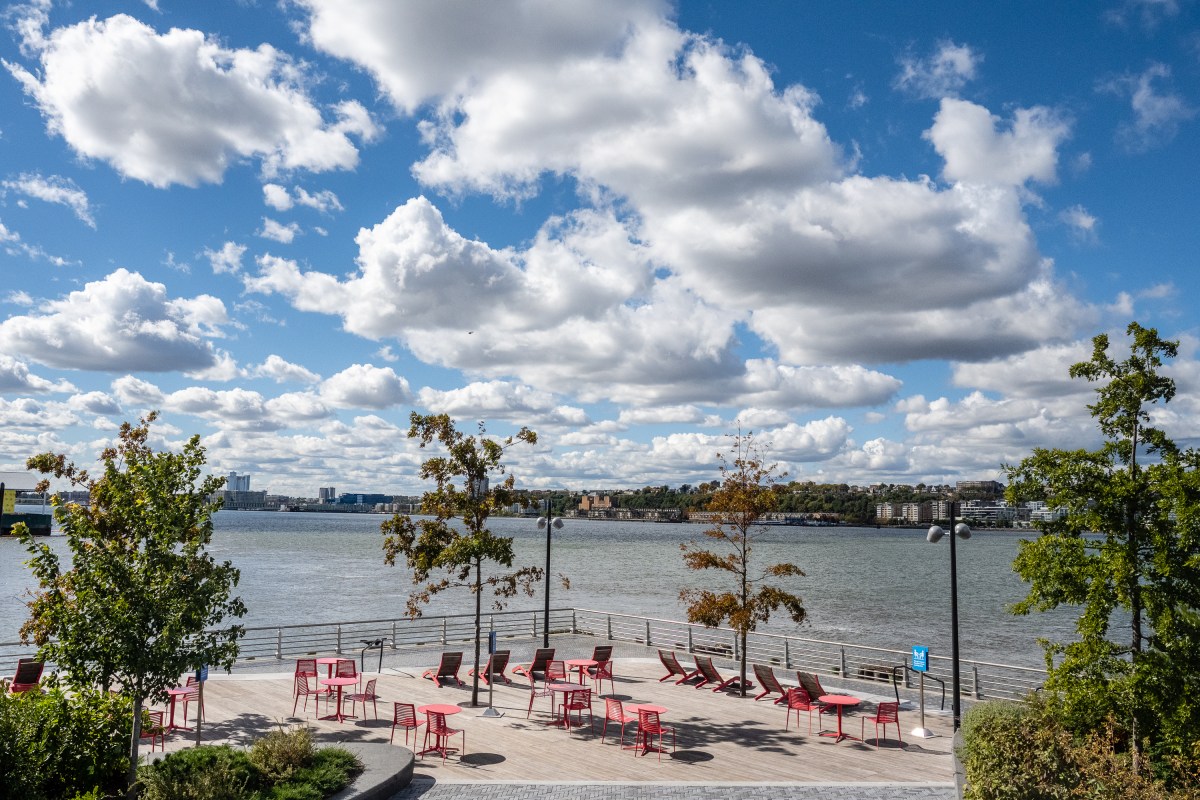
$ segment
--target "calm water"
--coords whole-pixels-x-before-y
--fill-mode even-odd
[[[807,572],[789,588],[802,596],[810,619],[799,627],[784,619],[772,619],[769,629],[812,637],[907,650],[914,644],[927,644],[935,654],[950,655],[949,541],[927,545],[923,530],[775,527],[761,535],[754,559],[759,566],[789,560]],[[247,626],[401,617],[411,585],[408,570],[383,565],[379,515],[219,511],[212,550],[217,559],[229,559],[243,571],[239,592],[249,608]],[[691,573],[682,566],[679,544],[703,537],[701,526],[626,522],[569,521],[553,535],[552,572],[570,578],[569,591],[556,579],[550,587],[553,607],[577,607],[685,619],[679,589],[706,585],[718,591],[728,587],[716,573]],[[1020,535],[981,531],[957,547],[963,658],[1042,666],[1038,637],[1063,639],[1071,637],[1074,616],[1067,611],[1016,618],[1005,607],[1024,596],[1024,584],[1010,571]],[[32,583],[20,543],[0,539],[0,641],[15,641],[26,611],[21,597]],[[518,564],[544,565],[545,536],[530,519],[492,519],[492,530],[515,538]],[[453,590],[436,599],[427,613],[469,613],[473,602],[465,590]],[[543,603],[540,585],[535,597],[519,596],[508,605],[511,610],[538,610]],[[54,536],[50,541],[60,549],[65,540]]]

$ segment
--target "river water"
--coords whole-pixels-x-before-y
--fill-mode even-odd
[[[950,655],[949,540],[926,544],[924,529],[768,527],[758,538],[751,562],[760,567],[779,562],[797,563],[807,576],[789,580],[784,587],[802,597],[809,619],[800,626],[781,616],[759,629],[908,651],[915,644],[927,645],[935,655]],[[381,515],[218,511],[211,551],[220,560],[231,560],[243,573],[238,590],[250,610],[243,624],[254,626],[401,617],[412,586],[408,570],[383,564]],[[726,573],[687,571],[680,556],[680,544],[705,538],[699,525],[567,519],[552,541],[551,605],[685,619],[679,591],[690,586],[722,591],[733,588]],[[962,658],[1039,667],[1044,664],[1036,638],[1071,639],[1075,615],[1069,608],[1020,618],[1007,612],[1007,606],[1024,596],[1025,586],[1010,569],[1022,534],[982,531],[957,545]],[[0,546],[0,642],[14,642],[26,612],[22,597],[33,584],[20,543],[5,537]],[[493,518],[489,523],[495,534],[513,537],[518,565],[544,566],[546,539],[531,519]],[[470,613],[474,603],[466,590],[451,590],[435,599],[426,613]],[[517,596],[506,607],[511,610],[540,610],[544,602],[540,584],[534,597]],[[65,538],[49,538],[55,549],[64,550]],[[564,589],[558,576],[569,578],[570,589]]]

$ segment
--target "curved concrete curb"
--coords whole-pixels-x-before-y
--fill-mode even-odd
[[[352,784],[333,796],[330,800],[386,800],[407,787],[412,780],[414,765],[414,755],[411,750],[384,743],[341,743],[337,745],[356,755],[364,765],[364,770]]]

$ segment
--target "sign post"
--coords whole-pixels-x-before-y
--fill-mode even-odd
[[[203,706],[204,685],[208,677],[209,666],[205,665],[196,671],[196,678],[198,686],[196,732],[196,745],[198,748],[201,744],[201,730],[203,714],[202,712]]]
[[[919,674],[919,695],[920,723],[918,727],[913,729],[911,735],[921,738],[930,738],[935,735],[925,726],[925,699],[924,695],[925,681],[925,674],[928,670],[929,649],[925,646],[912,646],[912,659],[911,669]]]
[[[493,704],[493,686],[494,682],[493,661],[493,655],[497,648],[497,635],[493,627],[494,621],[489,623],[490,630],[488,636],[488,652],[489,654],[487,666],[488,696],[488,706],[481,714],[482,717],[498,718],[503,716],[503,713],[496,710]]]

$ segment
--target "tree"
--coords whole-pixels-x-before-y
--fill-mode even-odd
[[[771,489],[775,482],[775,465],[765,465],[761,451],[754,443],[752,432],[743,435],[739,432],[733,439],[732,463],[726,455],[718,453],[722,479],[707,505],[707,510],[715,513],[713,527],[703,532],[722,552],[705,549],[695,542],[681,544],[685,566],[691,570],[719,570],[729,573],[734,583],[732,590],[719,592],[708,589],[684,589],[679,598],[688,604],[687,615],[690,622],[716,628],[727,621],[740,638],[740,689],[742,697],[746,695],[748,633],[769,620],[771,613],[782,607],[794,622],[800,623],[807,617],[801,598],[766,582],[770,579],[804,576],[799,566],[788,563],[773,564],[757,571],[752,568],[755,539],[763,528],[759,520],[777,507],[777,494]]]
[[[478,705],[481,641],[482,595],[486,586],[491,588],[496,599],[494,605],[498,609],[520,589],[530,596],[543,571],[536,567],[523,567],[504,574],[484,574],[484,564],[490,562],[509,570],[514,562],[513,538],[496,536],[486,527],[491,510],[511,505],[517,497],[511,473],[498,484],[489,486],[489,475],[504,475],[503,453],[517,442],[536,444],[537,434],[523,427],[518,433],[499,441],[487,436],[483,422],[479,423],[477,436],[463,435],[446,414],[423,416],[413,412],[408,438],[418,438],[423,449],[436,440],[447,454],[430,458],[422,463],[419,477],[436,481],[436,489],[423,494],[421,510],[433,518],[414,521],[411,516],[398,514],[383,523],[385,562],[394,566],[398,556],[403,556],[413,573],[413,585],[423,586],[411,594],[406,605],[411,619],[421,616],[421,606],[443,591],[458,587],[470,589],[475,598],[475,639],[472,705]],[[455,518],[461,522],[462,531],[450,524]]]
[[[212,534],[212,514],[220,505],[209,498],[223,485],[224,478],[200,476],[206,457],[196,435],[178,452],[155,452],[147,443],[153,412],[135,426],[123,423],[117,443],[102,451],[103,475],[95,480],[61,455],[47,453],[28,458],[27,467],[89,490],[89,506],[53,501],[53,515],[66,536],[72,564],[65,570],[52,548],[23,534],[39,586],[29,604],[31,615],[21,629],[22,641],[37,643],[40,657],[56,663],[70,684],[79,687],[119,688],[133,700],[134,724],[130,741],[129,781],[131,794],[137,766],[141,713],[145,701],[166,701],[166,690],[179,684],[180,675],[210,664],[229,670],[236,658],[242,626],[217,627],[228,617],[242,617],[246,610],[240,598],[230,597],[240,574],[229,562],[217,563],[206,549]],[[44,479],[38,487],[43,492],[50,482]]]
[[[1175,357],[1178,345],[1135,323],[1128,325],[1131,355],[1120,363],[1108,355],[1109,339],[1103,334],[1094,337],[1092,359],[1071,366],[1070,376],[1098,383],[1095,403],[1088,406],[1105,440],[1097,451],[1037,449],[1018,465],[1007,467],[1009,501],[1042,500],[1065,515],[1044,525],[1040,538],[1022,542],[1013,568],[1029,585],[1029,594],[1012,609],[1020,615],[1067,605],[1080,606],[1076,643],[1046,642],[1047,688],[1062,698],[1065,713],[1081,728],[1110,714],[1125,721],[1135,771],[1144,759],[1142,744],[1147,740],[1163,758],[1196,756],[1195,730],[1200,730],[1200,516],[1200,453],[1182,450],[1152,422],[1166,416],[1150,411],[1158,403],[1167,404],[1175,394],[1175,382],[1159,373],[1163,357]],[[1109,637],[1113,627],[1129,631],[1124,641]]]

